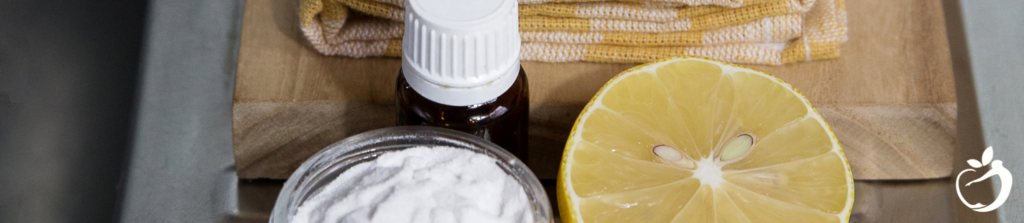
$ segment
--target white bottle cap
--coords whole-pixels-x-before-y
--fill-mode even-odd
[[[486,102],[496,98],[508,90],[517,78],[520,68],[519,60],[521,43],[518,18],[518,0],[407,0],[405,7],[405,30],[403,38],[402,70],[408,83],[415,91],[431,101],[452,106],[465,106]]]

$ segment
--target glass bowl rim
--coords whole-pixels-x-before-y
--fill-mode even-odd
[[[399,126],[372,130],[357,134],[338,141],[324,148],[302,163],[289,177],[279,193],[270,217],[270,222],[289,222],[297,209],[305,200],[319,192],[320,187],[328,183],[348,168],[357,164],[375,159],[379,154],[420,146],[446,146],[469,150],[489,156],[497,160],[500,167],[519,182],[527,195],[535,220],[539,222],[552,222],[550,202],[544,189],[539,180],[523,162],[501,147],[482,138],[470,134],[444,128],[424,126]]]

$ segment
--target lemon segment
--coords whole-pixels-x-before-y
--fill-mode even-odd
[[[648,188],[666,184],[683,179],[690,178],[693,174],[689,171],[655,163],[636,160],[619,156],[602,149],[597,148],[588,143],[581,143],[579,147],[583,149],[576,155],[581,158],[581,162],[574,163],[572,171],[578,176],[573,183],[577,196],[588,197],[596,195],[604,195]],[[607,165],[607,162],[613,162],[620,165]],[[604,179],[598,182],[587,179]]]
[[[848,222],[853,200],[853,181],[849,165],[835,136],[824,120],[804,97],[790,85],[764,72],[703,58],[668,58],[629,69],[613,78],[594,97],[577,119],[564,152],[556,191],[563,222]]]

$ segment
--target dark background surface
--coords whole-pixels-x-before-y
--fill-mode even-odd
[[[131,128],[147,1],[48,1],[0,0],[0,222],[117,222],[120,187],[131,136]]]

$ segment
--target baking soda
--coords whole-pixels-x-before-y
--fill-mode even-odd
[[[377,159],[356,165],[347,170],[300,206],[291,222],[385,222],[392,223],[415,222],[533,222],[532,209],[522,186],[496,164],[497,159],[468,150],[449,147],[415,147],[380,155]]]

